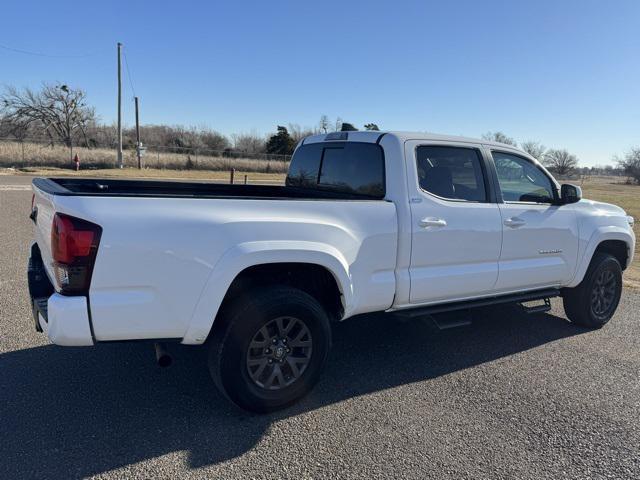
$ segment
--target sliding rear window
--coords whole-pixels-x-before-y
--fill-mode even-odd
[[[378,144],[351,142],[325,142],[303,145],[297,149],[291,162],[286,182],[287,186],[307,188],[318,190],[327,190],[359,196],[374,198],[383,198],[385,194],[384,158],[382,149]]]

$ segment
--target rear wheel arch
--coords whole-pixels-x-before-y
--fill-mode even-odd
[[[236,280],[254,269],[267,268],[271,265],[278,264],[296,265],[300,264],[311,265],[329,273],[328,278],[332,279],[339,293],[336,297],[340,299],[340,309],[336,308],[331,311],[344,310],[343,319],[352,310],[355,299],[348,263],[340,251],[330,245],[311,242],[244,242],[226,251],[213,267],[210,275],[202,289],[198,300],[191,315],[182,339],[183,344],[202,344],[210,337],[217,321],[222,319],[221,312],[225,302],[236,289],[237,284]],[[276,281],[265,276],[263,271],[262,277],[268,280],[267,284],[274,285]]]
[[[345,297],[339,281],[333,272],[326,267],[315,263],[291,262],[279,262],[277,263],[266,263],[249,266],[238,273],[229,286],[223,299],[209,334],[210,337],[217,329],[222,327],[227,318],[227,310],[236,300],[254,291],[270,288],[275,285],[292,287],[307,293],[322,305],[331,321],[338,321],[343,317],[345,309]]]

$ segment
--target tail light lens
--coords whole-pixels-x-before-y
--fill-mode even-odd
[[[84,294],[88,293],[94,264],[102,231],[101,227],[85,220],[59,213],[55,213],[51,234],[51,245],[54,271],[58,288],[61,294]]]

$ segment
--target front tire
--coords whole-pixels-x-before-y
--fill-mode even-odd
[[[273,411],[289,406],[310,391],[317,382],[327,361],[331,343],[331,331],[328,317],[321,305],[313,297],[302,291],[291,287],[279,286],[263,288],[256,293],[244,295],[231,303],[217,320],[223,322],[211,339],[208,362],[211,375],[218,388],[234,403],[245,410],[262,413]]]
[[[593,257],[583,280],[579,285],[571,289],[566,289],[563,295],[563,301],[565,312],[572,323],[594,329],[600,328],[608,322],[616,311],[622,293],[622,270],[620,264],[616,258],[606,253],[597,252]]]

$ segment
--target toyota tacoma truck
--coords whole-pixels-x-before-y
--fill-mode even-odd
[[[633,220],[618,206],[582,199],[580,187],[558,183],[538,161],[512,146],[482,140],[426,134],[366,132],[338,132],[307,137],[297,145],[284,186],[241,185],[109,179],[35,178],[31,216],[36,230],[27,273],[36,327],[57,345],[90,346],[102,342],[141,340],[156,342],[158,357],[166,360],[163,345],[170,341],[208,347],[208,368],[217,386],[235,404],[250,411],[267,412],[290,405],[314,387],[327,361],[331,343],[331,323],[371,312],[387,312],[391,317],[426,318],[445,312],[492,304],[537,302],[532,311],[547,309],[551,297],[561,296],[568,320],[583,327],[600,328],[614,315],[622,292],[622,271],[631,264],[634,248]]]

